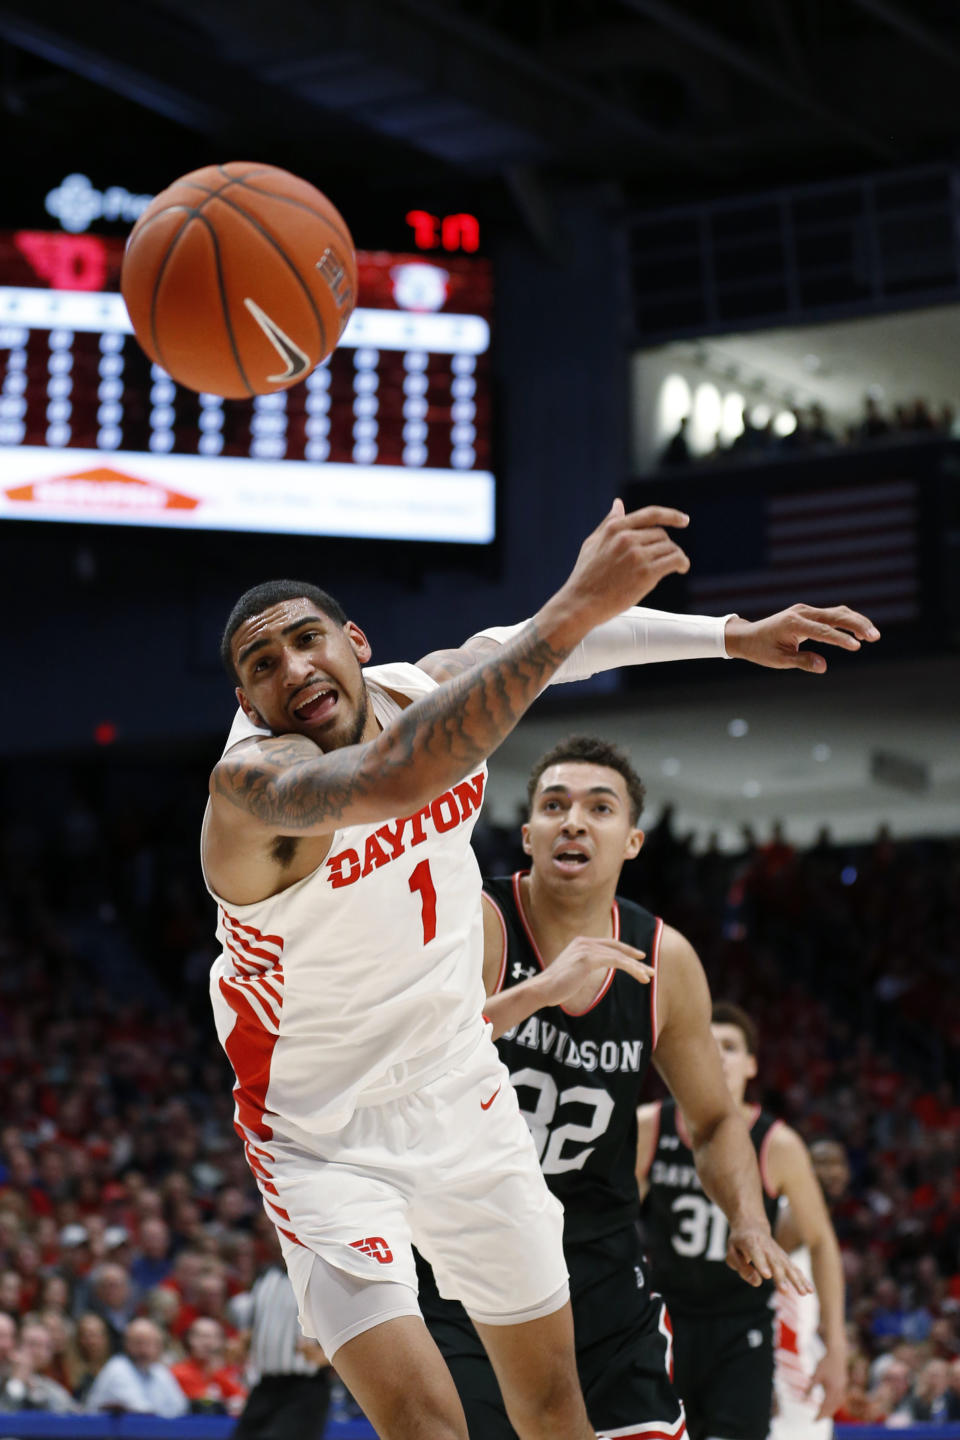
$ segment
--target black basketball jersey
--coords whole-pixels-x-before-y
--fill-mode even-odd
[[[670,1311],[740,1313],[754,1309],[761,1313],[770,1309],[773,1281],[752,1288],[725,1264],[728,1241],[728,1224],[724,1213],[703,1191],[695,1167],[693,1153],[678,1129],[676,1101],[670,1100],[661,1104],[659,1126],[648,1174],[649,1190],[643,1206],[643,1219],[653,1284],[663,1295]],[[750,1133],[764,1176],[764,1149],[767,1138],[778,1121],[757,1107]],[[770,1195],[764,1184],[764,1207],[772,1230],[778,1210],[778,1197]]]
[[[547,1185],[565,1206],[565,1244],[602,1237],[635,1220],[639,1209],[635,1172],[637,1139],[636,1110],[655,1041],[656,980],[644,986],[622,971],[612,968],[590,1007],[579,1014],[560,1006],[546,1007],[502,1035],[495,1043],[517,1090],[520,1106],[535,1141]],[[504,921],[505,951],[497,991],[506,990],[539,973],[543,966],[524,914],[518,874],[510,878],[486,879],[483,887]],[[646,963],[656,967],[662,921],[629,900],[615,900],[613,919],[613,936],[645,953]]]

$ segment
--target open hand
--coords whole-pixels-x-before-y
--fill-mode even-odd
[[[569,943],[539,978],[539,985],[543,993],[543,1004],[558,1005],[564,1003],[575,995],[595,972],[612,968],[623,970],[640,983],[648,985],[654,974],[653,968],[643,963],[644,953],[616,939],[579,936]]]
[[[592,628],[642,600],[669,573],[686,573],[690,563],[684,551],[670,538],[665,527],[682,528],[688,524],[688,516],[672,507],[649,506],[627,514],[618,498],[599,526],[583,543],[575,566],[563,590],[576,605],[579,612],[590,617]]]
[[[758,1225],[735,1228],[731,1225],[726,1261],[747,1283],[757,1287],[765,1280],[773,1280],[777,1288],[785,1293],[792,1290],[801,1296],[813,1293],[813,1286],[801,1270],[791,1262],[788,1256],[774,1240],[768,1228]]]
[[[847,1363],[845,1349],[828,1348],[816,1368],[807,1388],[808,1397],[819,1384],[823,1389],[823,1398],[816,1419],[819,1420],[831,1418],[838,1408],[845,1395],[847,1386]]]
[[[784,669],[795,668],[822,674],[827,668],[826,659],[817,653],[799,648],[806,641],[813,641],[851,651],[859,650],[862,642],[873,642],[880,638],[879,632],[867,617],[845,606],[818,608],[799,603],[772,616],[752,623],[733,616],[724,627],[727,654],[770,668]]]

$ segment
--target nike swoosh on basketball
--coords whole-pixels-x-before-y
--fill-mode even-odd
[[[276,323],[252,298],[246,297],[243,303],[288,367],[283,373],[265,377],[272,383],[280,383],[294,379],[305,373],[311,366],[310,358]]]
[[[500,1092],[502,1085],[501,1083],[487,1101],[480,1101],[482,1111],[483,1110],[488,1110]]]

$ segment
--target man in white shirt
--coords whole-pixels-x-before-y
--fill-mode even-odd
[[[189,1403],[168,1366],[161,1362],[162,1334],[152,1321],[143,1318],[131,1321],[124,1334],[125,1353],[113,1356],[98,1374],[87,1397],[86,1408],[92,1412],[107,1411],[158,1415],[167,1418],[176,1418],[188,1412]]]

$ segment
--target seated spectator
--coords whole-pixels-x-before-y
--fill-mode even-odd
[[[910,1370],[906,1364],[891,1357],[869,1392],[870,1409],[866,1419],[873,1424],[892,1424],[900,1426],[910,1423],[906,1407],[910,1386]]]
[[[136,1312],[137,1304],[127,1272],[121,1266],[108,1262],[99,1266],[93,1277],[93,1296],[90,1307],[93,1313],[99,1314],[106,1323],[114,1351],[118,1350],[123,1342],[123,1335]]]
[[[885,1278],[876,1287],[875,1295],[877,1304],[870,1325],[870,1332],[875,1340],[897,1340],[904,1334],[905,1313],[902,1306],[898,1287],[892,1279]]]
[[[815,403],[810,406],[807,428],[807,439],[810,445],[836,444],[836,437],[829,427],[824,409],[819,403]]]
[[[186,1413],[189,1407],[187,1399],[170,1370],[160,1359],[163,1341],[159,1328],[150,1321],[142,1318],[131,1321],[124,1334],[125,1353],[113,1355],[97,1374],[87,1396],[85,1409],[90,1412],[116,1412],[160,1415],[165,1418],[175,1418]]]
[[[231,1340],[236,1336],[236,1330],[227,1317],[226,1306],[228,1296],[225,1276],[222,1268],[217,1262],[209,1262],[196,1283],[194,1303],[184,1302],[170,1328],[171,1336],[182,1341],[195,1319],[202,1316],[214,1319],[222,1326],[225,1336]]]
[[[69,1389],[78,1402],[85,1399],[96,1377],[109,1359],[112,1353],[109,1331],[102,1317],[93,1313],[86,1313],[77,1321],[73,1337],[66,1351],[66,1365]]]
[[[665,468],[684,466],[690,462],[691,455],[687,438],[687,429],[689,421],[689,416],[684,416],[680,419],[677,431],[670,439],[662,452],[660,459],[661,466]]]
[[[243,1407],[246,1391],[239,1379],[236,1367],[226,1365],[224,1352],[225,1342],[223,1330],[217,1321],[206,1317],[200,1317],[194,1321],[186,1335],[188,1358],[171,1367],[173,1374],[190,1402],[193,1412],[239,1414]]]
[[[876,401],[872,396],[866,395],[864,403],[864,417],[859,430],[860,439],[868,440],[882,438],[890,434],[891,428],[890,424],[882,414]]]
[[[14,1270],[4,1270],[0,1275],[0,1311],[9,1315],[14,1318],[19,1318],[22,1312],[21,1299],[21,1278],[18,1272]]]
[[[946,1362],[936,1357],[927,1361],[918,1373],[905,1407],[912,1423],[943,1422],[960,1418],[960,1411],[956,1406],[956,1397],[950,1389],[950,1370]]]
[[[17,1344],[17,1328],[16,1323],[11,1316],[4,1312],[0,1312],[0,1386],[5,1382],[10,1372],[11,1358]]]
[[[152,1217],[143,1221],[140,1230],[140,1241],[137,1252],[130,1267],[131,1278],[139,1291],[145,1293],[166,1280],[173,1267],[169,1228],[162,1218]]]
[[[40,1321],[26,1320],[21,1327],[19,1343],[10,1354],[8,1375],[0,1391],[0,1411],[42,1410],[57,1414],[73,1413],[78,1408],[70,1394],[65,1388],[46,1374],[53,1358],[51,1340],[47,1328]]]

